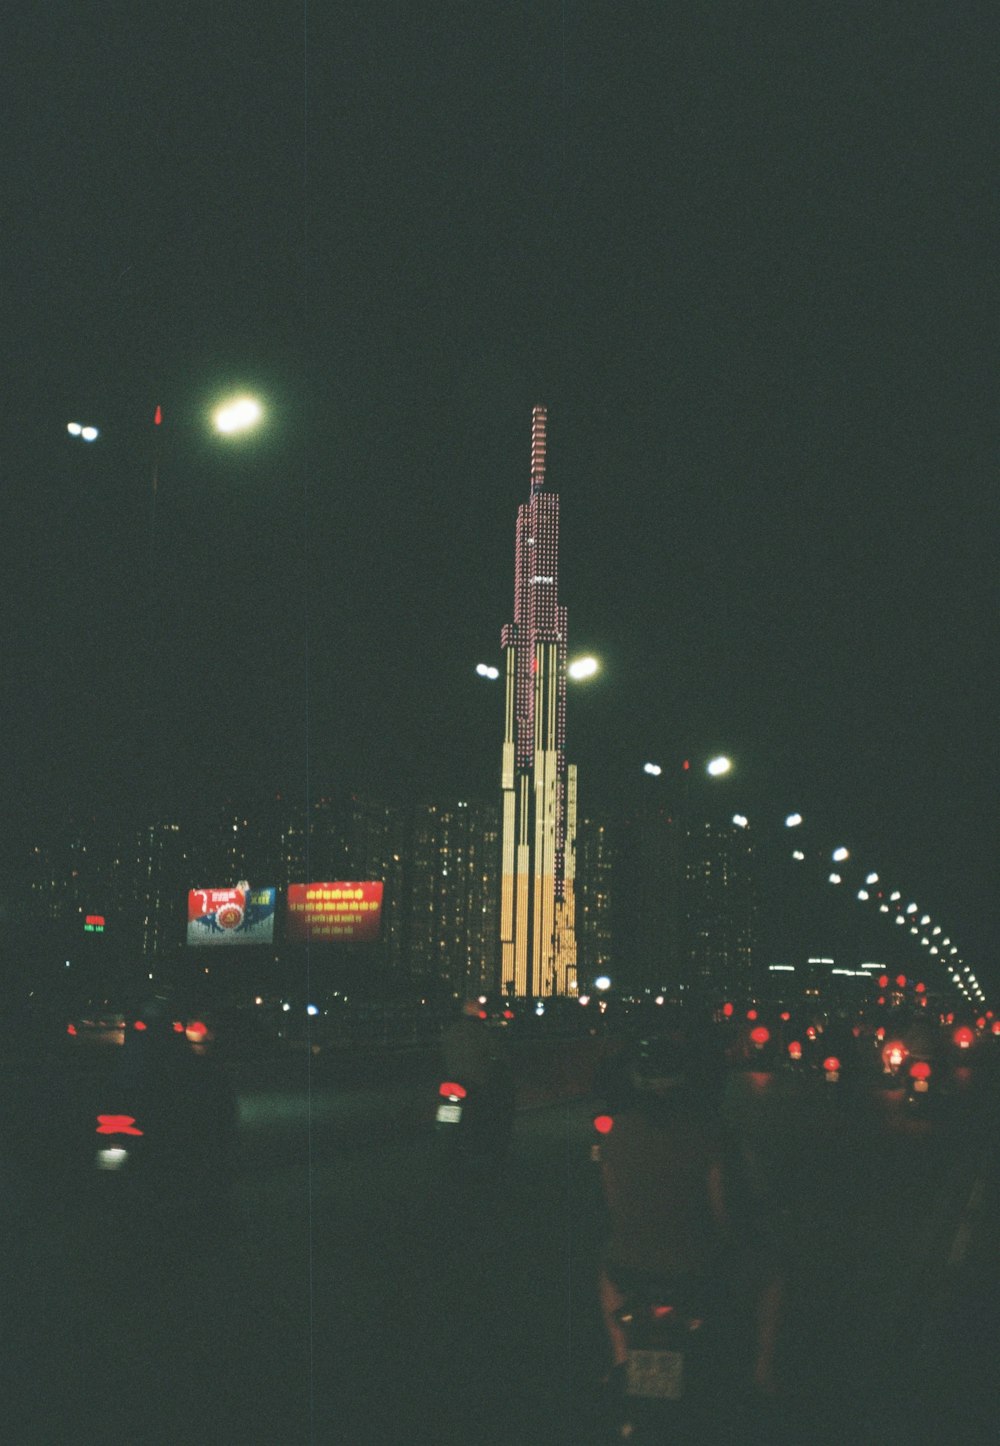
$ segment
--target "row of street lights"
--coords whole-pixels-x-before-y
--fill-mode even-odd
[[[961,959],[958,948],[926,911],[922,913],[914,901],[902,907],[900,891],[893,891],[886,903],[882,891],[875,894],[880,912],[893,916],[896,926],[907,927],[932,957],[944,964],[953,984],[971,1001],[986,1002],[981,986],[974,973]],[[590,656],[569,663],[566,674],[574,680],[592,677],[599,671],[598,661]],[[710,759],[703,767],[710,777],[717,778],[730,774],[733,768],[732,760],[723,754]],[[864,885],[857,890],[857,899],[863,903],[873,898],[872,889],[879,881],[879,875],[871,870],[865,877]],[[839,845],[830,851],[831,863],[841,866],[851,860],[851,852],[845,845]],[[784,826],[791,830],[800,828],[804,822],[803,814],[794,810],[785,817]],[[665,770],[659,762],[646,761],[642,770],[649,776],[660,777]],[[491,679],[499,678],[499,669],[480,663],[476,670],[479,675]],[[839,868],[828,873],[828,882],[834,886],[842,885],[845,877]],[[737,813],[731,821],[736,828],[747,829],[751,824],[746,815]],[[800,863],[807,858],[804,850],[797,847],[792,852],[792,859]],[[685,760],[681,767],[686,773],[690,771],[690,760]]]

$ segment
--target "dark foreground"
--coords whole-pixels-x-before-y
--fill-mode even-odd
[[[498,1182],[463,1182],[443,1173],[433,1148],[430,1101],[421,1085],[355,1091],[295,1069],[265,1083],[244,1077],[239,1087],[240,1131],[232,1211],[183,1215],[164,1200],[135,1218],[81,1208],[70,1182],[42,1191],[26,1187],[10,1136],[3,1207],[3,1439],[13,1446],[96,1441],[279,1446],[437,1442],[596,1446],[605,1348],[595,1302],[595,1274],[605,1224],[590,1156],[592,1103],[582,1100],[520,1113],[509,1166]],[[911,1119],[899,1094],[872,1080],[848,1096],[778,1074],[733,1074],[729,1105],[743,1132],[769,1153],[776,1177],[789,1292],[781,1349],[781,1400],[768,1411],[738,1410],[738,1440],[801,1443],[979,1443],[996,1439],[992,1390],[1000,1297],[1000,1217],[993,1085],[974,1071],[955,1069],[927,1119]]]

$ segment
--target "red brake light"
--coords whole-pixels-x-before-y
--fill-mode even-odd
[[[829,1056],[824,1060],[823,1065],[824,1070],[828,1072],[837,1072],[841,1069],[841,1064],[838,1058],[834,1056]]]
[[[459,1100],[466,1098],[467,1094],[465,1087],[458,1083],[446,1081],[441,1083],[439,1090],[439,1094],[444,1097],[452,1097]]]
[[[994,1036],[1000,1035],[1000,1020],[995,1020],[991,1027],[991,1031]]]
[[[750,1036],[751,1041],[758,1047],[765,1045],[770,1040],[770,1034],[767,1028],[763,1026],[758,1026],[751,1031]]]
[[[926,1061],[918,1060],[913,1063],[910,1068],[909,1073],[912,1078],[916,1080],[925,1080],[929,1078],[931,1074],[931,1067]]]
[[[802,1044],[798,1041],[791,1041],[788,1046],[788,1052],[790,1057],[794,1060],[798,1060],[802,1058]]]
[[[887,1044],[883,1050],[883,1058],[887,1063],[897,1066],[901,1064],[909,1052],[904,1044],[900,1042],[894,1041]]]
[[[147,1031],[147,1026],[143,1020],[139,1019],[134,1022],[133,1028],[138,1031]]]
[[[127,1115],[102,1114],[97,1116],[97,1122],[96,1133],[106,1135],[123,1134],[133,1136],[141,1136],[144,1132],[136,1126],[135,1118]]]
[[[77,1029],[73,1023],[69,1023],[67,1026],[67,1033],[73,1036],[77,1036]]]
[[[187,1039],[191,1042],[196,1042],[203,1041],[208,1034],[208,1027],[202,1022],[197,1020],[188,1024],[185,1031]],[[180,1027],[183,1031],[183,1026],[175,1026],[175,1028]]]
[[[959,1048],[964,1049],[971,1047],[974,1039],[973,1031],[967,1027],[960,1027],[955,1031],[953,1036],[954,1042]]]
[[[600,1115],[594,1118],[593,1124],[596,1131],[600,1134],[606,1135],[610,1133],[614,1125],[613,1117],[609,1115]]]
[[[174,1033],[184,1033],[184,1025],[179,1021],[173,1021],[172,1026]]]
[[[791,1017],[790,1012],[788,1011],[782,1011],[780,1016],[781,1022],[789,1022]]]
[[[758,1017],[758,1010],[751,1008],[746,1012],[746,1018],[750,1021],[756,1021]]]
[[[734,1011],[733,1003],[727,1002],[722,1005],[722,1013],[725,1018],[731,1017]]]

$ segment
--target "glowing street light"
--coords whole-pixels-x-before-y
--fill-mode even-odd
[[[789,828],[799,827],[803,821],[802,815],[798,812],[787,815],[785,822],[785,826]]]
[[[663,771],[662,766],[651,762],[646,762],[643,766],[644,772],[652,776],[660,776]]]
[[[586,679],[595,675],[599,670],[599,663],[593,656],[586,656],[575,660],[567,666],[567,676],[574,680]]]
[[[81,438],[84,442],[92,442],[100,436],[99,429],[91,425],[82,425],[76,422],[71,422],[67,424],[67,430],[72,436]]]
[[[494,666],[480,663],[476,665],[476,671],[478,675],[492,680],[499,679],[499,669]]]
[[[731,771],[732,766],[732,762],[728,757],[720,756],[711,760],[707,765],[706,770],[710,776],[716,777],[725,775]]]
[[[257,425],[262,418],[263,413],[261,405],[256,399],[249,397],[241,397],[223,404],[216,409],[213,415],[214,426],[218,432],[227,435],[248,431]]]

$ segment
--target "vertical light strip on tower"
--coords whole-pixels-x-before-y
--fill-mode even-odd
[[[565,993],[576,976],[573,888],[565,889],[567,773],[565,739],[567,614],[558,601],[559,497],[546,489],[547,409],[535,406],[532,417],[531,487],[529,500],[518,508],[515,542],[514,620],[501,631],[506,664],[506,698],[502,772],[501,921],[502,986],[520,996]]]

